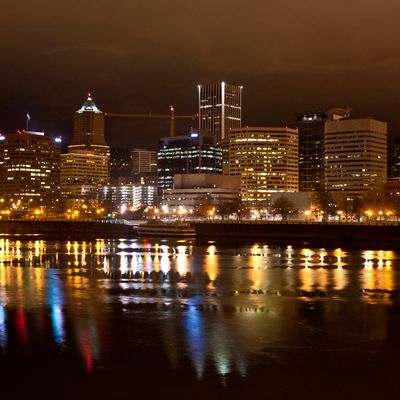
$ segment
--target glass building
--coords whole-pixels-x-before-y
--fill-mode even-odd
[[[393,160],[391,172],[391,176],[395,178],[400,178],[400,137],[396,137],[394,141],[393,154]]]
[[[158,154],[158,184],[160,195],[164,189],[173,188],[174,176],[176,174],[211,173],[222,174],[222,151],[220,147],[214,144],[214,136],[200,130],[192,128],[187,134],[173,137],[166,137],[160,140],[160,148]]]
[[[298,129],[299,135],[299,191],[305,192],[314,191],[324,191],[324,152],[325,122],[349,117],[350,110],[343,108],[335,108],[325,111],[314,111],[299,113],[296,117],[296,121],[288,124],[289,127]]]

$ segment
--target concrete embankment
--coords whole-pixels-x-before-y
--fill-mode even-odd
[[[0,234],[33,236],[38,235],[54,238],[72,237],[70,238],[88,237],[105,238],[109,237],[135,235],[134,231],[132,226],[122,223],[108,223],[97,221],[79,220],[75,221],[57,220],[4,220],[0,222]]]
[[[264,239],[302,241],[324,242],[365,243],[385,243],[400,244],[400,227],[399,223],[377,223],[373,224],[347,223],[315,223],[293,222],[284,223],[278,222],[259,221],[255,222],[233,221],[217,222],[197,222],[192,224],[196,230],[198,240],[259,240]]]

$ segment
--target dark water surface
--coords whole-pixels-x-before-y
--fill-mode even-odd
[[[240,246],[183,242],[129,240],[66,241],[20,240],[3,237],[0,241],[0,393],[5,399],[36,398],[114,399],[145,398],[269,398],[288,399],[363,398],[400,399],[400,251],[308,248],[259,244]]]

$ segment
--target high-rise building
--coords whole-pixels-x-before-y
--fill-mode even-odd
[[[214,137],[210,134],[206,132],[192,128],[187,134],[173,137],[166,137],[160,140],[160,149],[158,153],[158,183],[160,194],[165,189],[173,187],[174,177],[175,174],[210,173],[222,173],[222,151],[220,147],[214,144]]]
[[[391,171],[391,176],[394,178],[400,178],[400,137],[396,137],[394,141],[393,154],[393,159]]]
[[[0,135],[0,180],[1,194],[4,196],[11,196],[17,199],[29,201],[36,203],[42,202],[43,203],[54,200],[58,195],[60,183],[60,156],[59,139],[55,139],[45,136],[43,132],[23,131],[19,131],[16,133]]]
[[[108,156],[97,154],[93,151],[87,150],[75,150],[74,152],[63,154],[61,156],[61,189],[63,194],[81,194],[83,188],[94,187],[107,184],[109,177],[109,173]]]
[[[350,110],[345,108],[335,108],[325,111],[315,111],[300,113],[296,116],[296,121],[288,124],[289,127],[298,129],[299,133],[298,137],[299,143],[299,191],[307,192],[314,191],[324,191],[324,136],[325,122],[337,120],[349,117]]]
[[[360,196],[372,191],[383,190],[387,177],[387,123],[368,118],[361,118],[359,119],[345,119],[334,121],[326,121],[325,126],[325,190],[335,192],[342,192],[350,196]]]
[[[79,110],[75,113],[74,120],[74,133],[72,142],[68,148],[68,152],[72,152],[76,150],[89,150],[101,155],[109,155],[110,151],[105,139],[104,130],[104,113],[98,109],[91,96],[90,92],[85,102]]]
[[[286,128],[254,127],[245,127],[231,130],[229,140],[229,149],[230,161],[229,165],[230,175],[241,175],[241,184],[242,200],[257,204],[269,201],[272,192],[298,192],[298,129]]]
[[[199,129],[209,131],[215,138],[216,143],[219,143],[223,140],[228,137],[230,129],[240,128],[242,123],[242,86],[233,85],[223,82],[219,83],[203,84],[198,85],[199,117]]]
[[[109,182],[110,176],[110,150],[105,140],[104,133],[104,114],[97,107],[89,93],[87,99],[80,109],[75,113],[74,120],[74,134],[72,142],[68,147],[68,154],[61,154],[61,183],[62,193],[67,194],[80,194],[85,187],[94,187],[98,185],[103,185]]]
[[[145,149],[138,148],[134,148],[131,152],[132,168],[132,176],[139,176],[145,174],[157,174],[157,152]]]

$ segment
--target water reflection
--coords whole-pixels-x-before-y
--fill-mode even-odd
[[[338,342],[357,336],[354,346],[362,346],[363,341],[385,341],[388,336],[388,307],[397,306],[400,292],[399,251],[347,251],[340,249],[278,247],[261,244],[236,248],[211,244],[204,246],[183,242],[177,243],[142,241],[128,239],[86,242],[69,241],[63,242],[15,240],[0,238],[0,350],[4,353],[17,349],[25,349],[52,344],[59,351],[76,351],[87,373],[104,364],[118,341],[122,341],[130,351],[141,345],[145,347],[148,340],[159,332],[159,351],[166,355],[173,370],[189,359],[197,379],[202,380],[207,372],[213,370],[222,377],[235,373],[244,378],[249,375],[250,359],[259,356],[273,360],[279,358],[278,350],[283,346],[303,346],[303,336],[320,338],[324,329]],[[151,334],[131,334],[130,329],[144,319],[151,327]]]

